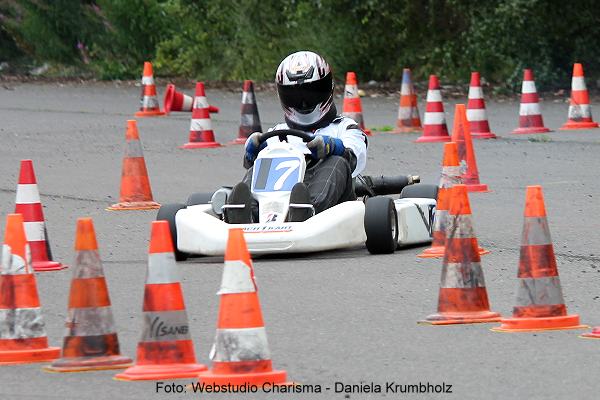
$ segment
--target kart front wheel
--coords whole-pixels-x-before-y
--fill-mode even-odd
[[[367,199],[365,210],[364,225],[367,238],[366,245],[368,251],[372,254],[389,254],[394,252],[398,245],[398,221],[396,209],[391,198],[380,196]]]
[[[437,200],[438,186],[430,184],[424,184],[421,183],[417,184],[404,187],[400,195],[400,198],[429,198]]]
[[[185,261],[189,256],[189,254],[179,251],[177,247],[177,232],[175,218],[177,212],[182,209],[186,209],[186,205],[180,204],[174,203],[176,204],[166,204],[161,206],[159,210],[157,215],[156,220],[163,220],[168,221],[172,240],[174,247],[174,253],[176,261]]]

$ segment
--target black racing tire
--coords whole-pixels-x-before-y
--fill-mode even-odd
[[[438,186],[429,184],[416,184],[407,186],[401,191],[400,198],[428,198],[437,200],[438,190]]]
[[[187,202],[186,201],[187,206],[191,206],[210,203],[211,200],[214,193],[198,192],[194,193],[193,193],[188,197]]]
[[[372,254],[389,254],[394,252],[398,246],[398,223],[397,212],[392,199],[388,197],[378,196],[367,199],[365,206],[365,210],[364,225],[367,238],[366,243],[367,250]]]
[[[157,214],[156,220],[164,220],[168,222],[173,243],[174,247],[174,253],[176,261],[185,261],[189,256],[189,254],[178,250],[177,245],[177,232],[175,218],[176,213],[180,210],[186,208],[186,205],[182,204],[175,203],[173,204],[166,204],[161,206]]]

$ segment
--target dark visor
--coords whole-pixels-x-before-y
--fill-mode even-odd
[[[330,72],[324,78],[314,82],[310,82],[297,85],[277,85],[278,93],[281,103],[288,107],[293,108],[301,112],[302,111],[311,112],[319,104],[325,102],[330,97],[332,88],[332,76]]]

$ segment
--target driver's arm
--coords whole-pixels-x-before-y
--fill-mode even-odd
[[[354,121],[350,121],[350,123],[344,123],[340,126],[339,137],[343,142],[345,149],[343,157],[349,161],[352,172],[352,176],[355,177],[363,171],[366,165],[368,140],[364,133]]]

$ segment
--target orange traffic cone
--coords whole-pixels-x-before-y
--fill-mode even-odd
[[[249,80],[244,80],[241,104],[241,121],[238,133],[238,138],[233,141],[232,144],[244,144],[249,135],[255,132],[262,132],[262,129],[255,96],[253,81]]]
[[[141,103],[139,111],[134,114],[137,117],[162,116],[166,114],[160,110],[155,83],[154,83],[152,63],[146,61],[144,64],[142,82],[141,80],[142,87],[140,103]]]
[[[489,123],[487,118],[485,102],[481,85],[479,72],[471,72],[471,80],[468,94],[467,115],[472,137],[481,139],[496,138],[498,137],[490,131]]]
[[[246,384],[260,385],[264,384],[281,385],[287,384],[287,373],[282,370],[272,370],[272,363],[259,301],[252,263],[247,248],[242,229],[230,229],[225,256],[225,262],[220,292],[220,306],[216,337],[210,356],[213,363],[211,370],[199,373],[199,382],[208,385],[231,385],[235,387]]]
[[[422,323],[437,325],[494,322],[500,320],[500,314],[490,311],[489,304],[479,252],[477,239],[472,226],[471,212],[466,185],[458,184],[451,189],[454,193],[450,207],[447,231],[447,237],[440,285],[438,305],[438,312],[427,317]]]
[[[578,315],[567,315],[567,309],[563,297],[557,266],[550,234],[541,186],[527,186],[526,199],[518,275],[519,281],[517,292],[517,303],[513,310],[513,318],[503,318],[500,326],[491,330],[502,332],[514,332],[585,328],[585,325],[580,325]]]
[[[437,75],[430,75],[429,82],[429,88],[427,93],[426,108],[424,118],[423,135],[416,140],[417,143],[431,142],[450,141],[450,137],[448,133],[441,93],[439,81]]]
[[[121,184],[120,197],[120,202],[109,207],[106,209],[111,211],[128,210],[146,210],[159,208],[160,204],[153,201],[152,192],[144,158],[136,122],[135,120],[128,120],[127,122],[125,155],[123,160]]]
[[[163,103],[165,113],[168,114],[171,112],[191,112],[193,107],[193,97],[189,96],[182,92],[178,92],[174,84],[168,84],[165,91],[165,95]],[[218,107],[209,104],[209,113],[217,113],[220,111]]]
[[[594,122],[592,118],[591,108],[588,91],[586,86],[582,64],[578,63],[575,63],[573,68],[571,98],[568,113],[568,121],[559,129],[565,130],[598,128],[599,127],[598,123]]]
[[[489,192],[487,185],[480,183],[479,175],[469,125],[466,115],[465,104],[457,104],[455,107],[455,112],[452,136],[452,141],[457,143],[460,163],[466,167],[462,176],[463,182],[466,185],[469,192]]]
[[[131,364],[132,360],[120,354],[119,342],[114,323],[109,294],[98,250],[93,222],[91,218],[78,218],[77,223],[75,246],[76,257],[69,298],[68,313],[65,325],[67,329],[63,342],[62,357],[44,369],[49,372],[74,372],[125,368]]]
[[[519,113],[519,127],[511,132],[514,134],[530,134],[551,132],[551,130],[545,127],[539,105],[539,99],[535,84],[533,72],[531,69],[525,69],[522,85],[522,92]]]
[[[114,377],[119,380],[156,380],[186,378],[196,377],[198,373],[207,369],[205,365],[197,364],[192,340],[190,335],[188,319],[174,255],[174,251],[168,221],[153,221],[151,227],[151,236],[143,306],[144,324],[142,335],[137,347],[137,364]]]
[[[197,82],[195,92],[195,97],[193,105],[191,121],[190,127],[189,142],[179,148],[188,149],[207,148],[220,147],[221,143],[216,143],[210,117],[208,101],[207,101],[203,82]]]
[[[7,218],[1,264],[0,285],[0,365],[32,363],[50,361],[60,356],[60,347],[49,347],[40,305],[35,277],[31,265],[29,246],[26,238],[22,214],[9,214]]]
[[[50,245],[44,218],[43,211],[36,179],[33,166],[32,160],[21,160],[20,172],[17,186],[15,212],[23,215],[26,234],[31,252],[32,264],[33,269],[38,272],[45,271],[54,271],[68,268],[59,262],[53,261]]]
[[[343,104],[343,110],[342,115],[346,116],[354,120],[365,133],[370,136],[371,135],[371,131],[365,127],[364,119],[363,117],[361,100],[358,91],[356,74],[353,72],[347,72]]]
[[[422,131],[422,127],[417,104],[417,98],[411,78],[411,72],[409,68],[404,68],[403,73],[400,97],[400,102],[398,110],[397,128],[392,133],[417,132]]]

